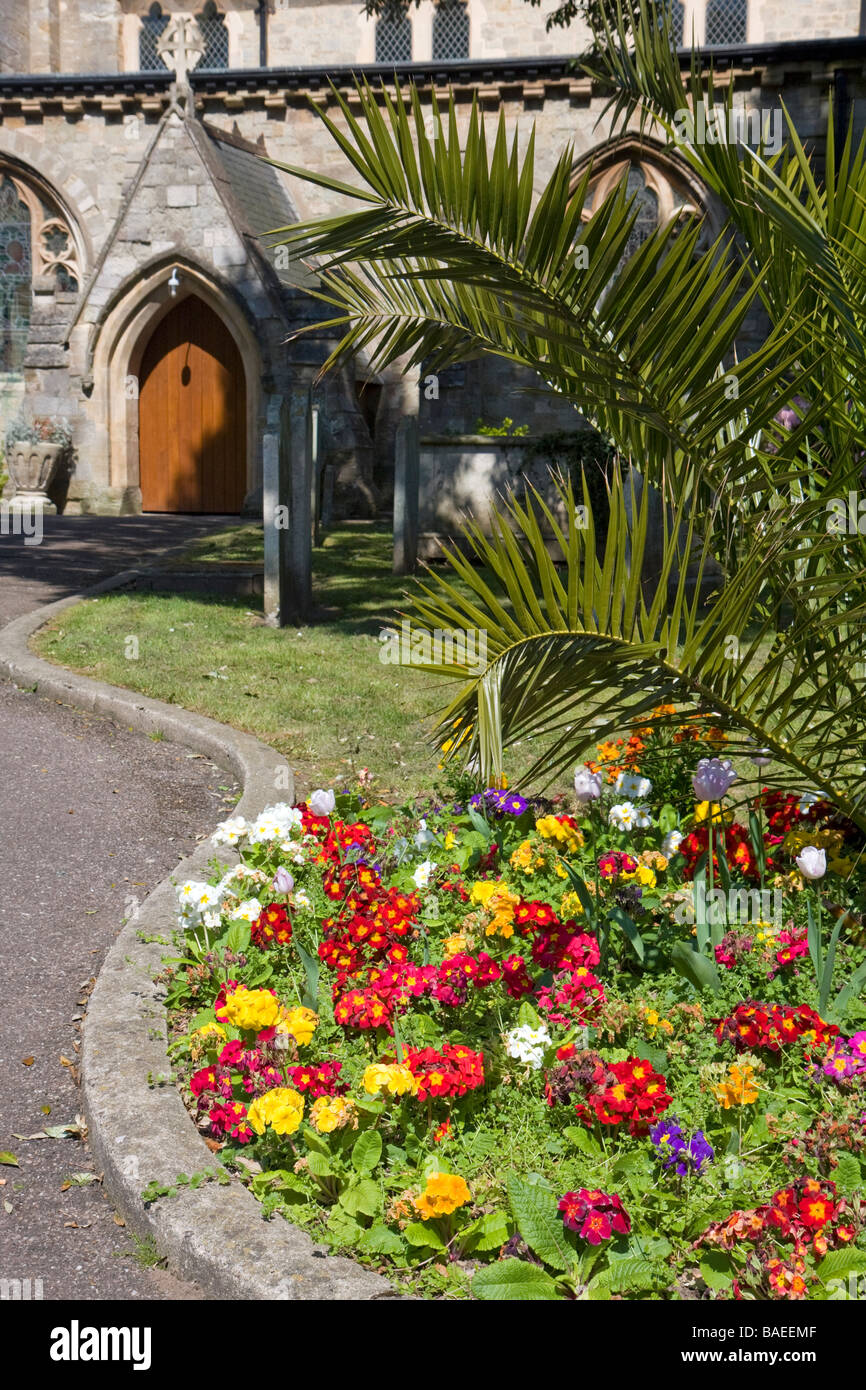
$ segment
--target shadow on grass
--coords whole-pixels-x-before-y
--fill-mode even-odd
[[[384,523],[348,522],[325,535],[323,545],[313,550],[313,597],[315,612],[305,627],[333,627],[347,635],[377,635],[383,626],[394,624],[406,609],[413,585],[412,578],[392,573],[392,530]],[[260,525],[242,525],[205,538],[192,544],[182,557],[182,567],[263,566],[263,539]],[[214,598],[205,591],[195,597],[250,611],[264,611],[261,599]]]

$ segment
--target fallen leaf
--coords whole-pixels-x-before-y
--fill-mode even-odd
[[[4,1209],[7,1214],[11,1214],[13,1210],[12,1204],[8,1201],[4,1201]]]
[[[78,1124],[74,1123],[69,1123],[65,1125],[47,1126],[43,1132],[46,1137],[54,1139],[63,1139],[67,1137],[78,1138],[82,1138],[82,1132]]]
[[[61,1184],[60,1190],[65,1191],[74,1186],[86,1186],[100,1180],[98,1174],[87,1172],[80,1172],[72,1174],[65,1178]]]
[[[22,1064],[29,1067],[33,1065],[35,1061],[35,1057],[32,1056],[22,1059]]]
[[[20,1166],[19,1161],[15,1155],[9,1151],[0,1151],[0,1164],[11,1166]]]
[[[74,1063],[69,1059],[63,1055],[61,1055],[59,1060],[61,1065],[67,1067],[73,1067]]]
[[[205,1138],[204,1142],[210,1150],[212,1152],[218,1152],[222,1146],[219,1141],[211,1138]]]
[[[119,1214],[115,1213],[113,1218],[115,1223],[116,1224],[121,1227],[126,1227],[126,1222]]]
[[[51,1111],[51,1107],[46,1105],[41,1107],[41,1113],[46,1115],[50,1115]]]

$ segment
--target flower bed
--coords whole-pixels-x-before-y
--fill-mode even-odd
[[[627,743],[601,745],[597,761],[576,771],[574,798],[545,802],[494,788],[477,795],[455,782],[453,802],[398,808],[370,803],[359,793],[317,792],[302,806],[273,805],[252,824],[229,819],[213,839],[238,847],[242,863],[211,884],[186,883],[179,890],[183,956],[165,964],[175,1059],[189,1106],[211,1148],[261,1199],[263,1218],[295,1221],[322,1243],[373,1265],[421,1296],[527,1299],[845,1298],[866,1266],[866,1233],[860,1207],[866,1133],[862,835],[816,796],[736,790],[755,771],[718,759],[724,735],[689,722],[672,733],[668,717]]]

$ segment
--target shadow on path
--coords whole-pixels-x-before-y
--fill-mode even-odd
[[[4,1008],[0,1012],[0,1149],[16,1155],[20,1166],[0,1165],[0,1278],[40,1280],[45,1300],[164,1300],[200,1298],[202,1292],[142,1263],[97,1182],[63,1187],[67,1179],[95,1169],[87,1145],[75,1139],[32,1139],[46,1126],[69,1124],[82,1109],[76,1074],[81,1023],[89,987],[126,916],[226,813],[236,789],[231,776],[176,744],[159,742],[0,681],[0,947],[2,951]],[[43,544],[25,547],[22,536],[0,536],[0,627],[12,618],[156,556],[224,524],[226,519],[169,517],[68,518],[46,518]]]

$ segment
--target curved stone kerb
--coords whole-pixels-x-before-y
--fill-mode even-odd
[[[82,1087],[89,1142],[110,1197],[133,1231],[153,1240],[180,1276],[195,1282],[211,1297],[236,1300],[365,1300],[397,1297],[388,1282],[348,1260],[318,1251],[309,1235],[281,1219],[263,1220],[260,1205],[242,1185],[207,1185],[143,1206],[140,1193],[152,1178],[164,1184],[214,1165],[214,1157],[195,1128],[170,1077],[165,1012],[155,976],[176,923],[175,878],[206,877],[214,857],[229,866],[238,856],[204,842],[163,881],[124,925],[99,974],[87,1009],[82,1048]],[[161,731],[165,737],[202,753],[236,774],[244,790],[237,812],[251,819],[276,798],[273,773],[280,755],[256,739],[210,719],[50,665],[28,649],[30,635],[71,604],[130,582],[139,572],[129,571],[80,594],[40,608],[0,629],[0,672],[18,685],[114,719],[143,732]],[[292,787],[279,795],[293,799]]]

